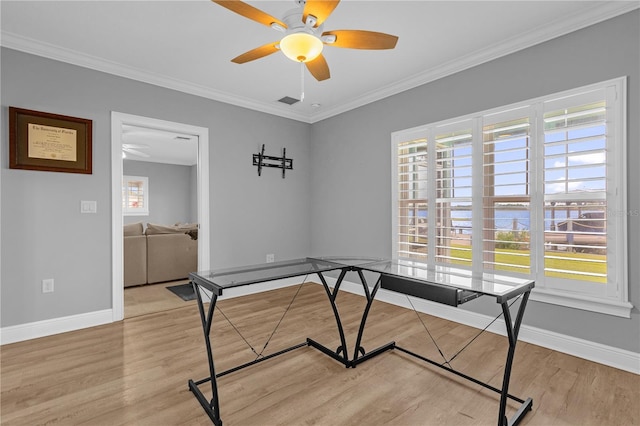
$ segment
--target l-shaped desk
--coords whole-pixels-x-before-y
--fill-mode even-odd
[[[215,426],[222,426],[218,394],[217,378],[302,347],[311,346],[350,368],[389,350],[398,350],[500,394],[497,426],[517,425],[532,407],[532,398],[523,400],[508,393],[510,378],[517,340],[525,309],[534,282],[507,276],[484,273],[476,276],[467,270],[453,267],[434,266],[414,261],[362,258],[324,257],[320,258],[305,258],[243,267],[191,273],[190,279],[196,294],[209,364],[210,376],[198,381],[189,380],[188,385]],[[457,306],[473,299],[484,296],[492,297],[501,305],[508,343],[508,348],[503,375],[502,387],[499,389],[443,364],[403,348],[392,342],[366,353],[361,343],[369,312],[379,288],[452,306]],[[216,373],[210,337],[214,311],[217,299],[226,289],[305,275],[316,274],[323,285],[335,318],[341,345],[334,351],[308,337],[304,342],[222,372]],[[340,315],[335,302],[342,282],[348,272],[357,273],[363,288],[367,302],[362,314],[358,333],[351,358],[350,356]],[[507,398],[522,404],[509,420],[506,415]],[[340,273],[332,289],[323,274],[332,271]],[[519,296],[521,300],[513,320],[511,315],[510,302]],[[365,272],[378,274],[377,282],[371,288],[367,282]],[[210,382],[211,400],[207,399],[199,387]],[[205,308],[204,294],[210,297],[209,307]]]

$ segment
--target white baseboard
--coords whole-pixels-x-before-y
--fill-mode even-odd
[[[0,345],[14,343],[96,326],[114,322],[112,309],[93,312],[46,320],[0,328]],[[296,278],[291,278],[258,284],[250,286],[242,286],[225,290],[225,294],[219,298],[220,300],[237,297],[245,295],[267,291],[283,287],[299,284],[300,280]]]
[[[47,336],[81,329],[106,324],[113,322],[113,313],[111,309],[104,310],[41,321],[0,328],[0,345],[8,344]]]
[[[640,375],[640,354],[625,350],[522,324],[520,332],[519,340],[634,373]],[[6,327],[0,329],[0,345],[12,343],[109,323],[113,321],[112,309],[94,312]],[[488,316],[424,300],[413,298],[412,302],[416,310],[476,328],[483,329],[493,318]],[[227,289],[221,299],[228,299],[294,285],[300,282],[298,278],[290,278],[253,285]],[[375,299],[385,302],[411,309],[406,297],[397,293],[379,289]],[[344,280],[341,285],[341,290],[364,296],[364,292],[361,284]],[[504,322],[500,319],[492,324],[487,330],[493,333],[505,335]],[[337,280],[326,276],[327,283],[332,287]]]
[[[569,336],[523,324],[520,329],[519,340],[609,366],[634,373],[640,375],[640,354],[590,341]],[[484,328],[494,319],[488,316],[449,306],[412,297],[412,302],[417,311],[480,329]],[[409,309],[413,309],[404,295],[382,289],[379,289],[375,299]],[[344,291],[364,296],[362,285],[358,283],[343,281],[340,288]],[[501,317],[486,330],[501,335],[506,335],[504,322]],[[335,279],[327,278],[327,282],[331,286],[335,283]]]

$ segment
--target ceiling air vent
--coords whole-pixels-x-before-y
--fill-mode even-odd
[[[286,96],[282,98],[277,101],[288,105],[292,105],[300,101],[297,99],[290,97]]]

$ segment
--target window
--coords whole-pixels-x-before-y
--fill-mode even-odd
[[[398,252],[401,257],[409,257],[426,260],[428,244],[427,237],[427,154],[426,150],[427,144],[426,138],[399,143],[397,152],[398,164],[398,223],[397,227],[398,245]]]
[[[546,277],[567,280],[583,280],[598,283],[607,283],[607,234],[606,230],[607,194],[607,148],[606,143],[607,115],[606,102],[596,95],[590,99],[578,99],[561,106],[545,105],[544,120],[544,207],[545,231],[544,271]]]
[[[629,317],[632,306],[628,301],[627,269],[626,198],[625,79],[621,78],[501,108],[393,133],[393,252],[396,257],[417,259],[434,264],[453,264],[479,272],[492,271],[536,280],[532,299],[621,316]]]
[[[482,231],[483,269],[490,270],[508,271],[526,274],[531,272],[530,231],[531,200],[530,169],[530,143],[531,126],[528,107],[487,116],[482,121],[482,142],[483,222]]]
[[[149,185],[147,177],[131,176],[123,176],[122,193],[122,198],[123,202],[122,209],[124,215],[132,216],[141,215],[149,215]]]
[[[449,128],[438,128],[435,135],[436,171],[436,178],[435,183],[436,197],[435,258],[436,262],[471,265],[471,248],[470,244],[472,212],[472,137],[470,128],[465,128],[464,125],[457,124]]]

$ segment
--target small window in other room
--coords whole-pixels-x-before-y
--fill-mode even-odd
[[[140,216],[149,215],[149,183],[147,177],[133,176],[123,176],[122,193],[123,211],[123,215],[130,216]]]

